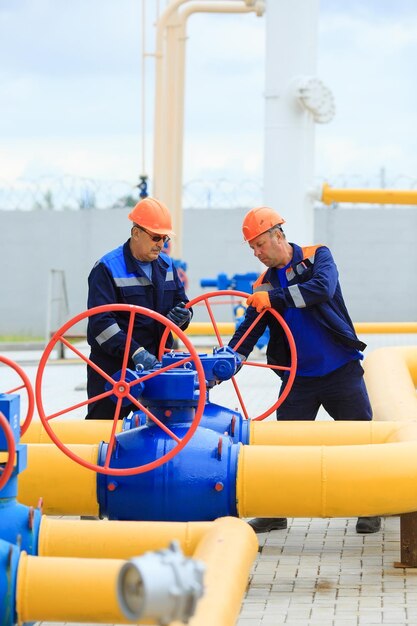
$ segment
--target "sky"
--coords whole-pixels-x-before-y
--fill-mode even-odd
[[[147,53],[153,52],[157,0],[145,0],[145,29],[141,0],[0,0],[0,181],[14,184],[21,180],[68,176],[136,182],[142,173],[152,177],[152,156],[154,89],[154,59],[147,55],[144,76],[142,70],[142,36],[145,31]],[[321,0],[318,27],[317,76],[330,88],[335,98],[336,114],[331,123],[315,125],[315,167],[316,177],[362,184],[373,183],[406,188],[417,184],[417,2],[413,0]],[[199,14],[189,18],[187,47],[184,156],[184,183],[195,181],[262,181],[265,73],[265,16]],[[146,121],[143,128],[143,101]],[[160,11],[166,4],[159,0]]]

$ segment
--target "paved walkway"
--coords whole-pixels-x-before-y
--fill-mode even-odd
[[[365,536],[355,534],[356,519],[290,519],[288,529],[259,535],[260,552],[253,569],[246,597],[243,604],[238,626],[277,626],[282,623],[291,626],[353,626],[371,624],[390,626],[417,625],[417,569],[396,569],[393,564],[400,559],[399,528],[399,516],[384,518],[380,533]]]

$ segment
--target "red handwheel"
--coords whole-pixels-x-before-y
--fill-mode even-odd
[[[190,341],[176,325],[165,317],[156,312],[146,308],[127,304],[109,304],[87,310],[71,319],[56,332],[47,346],[40,361],[36,379],[35,393],[39,416],[47,433],[60,450],[73,460],[85,467],[99,473],[117,476],[143,473],[156,468],[170,460],[183,449],[195,432],[203,414],[205,402],[205,393],[200,393],[194,418],[185,436],[181,439],[141,403],[131,392],[133,387],[165,372],[181,366],[187,362],[193,362],[197,372],[199,388],[205,390],[205,377],[203,368],[196,352]],[[108,384],[108,390],[98,395],[49,415],[45,413],[42,397],[43,374],[50,355],[59,341],[103,377]],[[89,462],[77,455],[61,441],[51,427],[51,420],[91,403],[109,396],[117,397],[113,419],[113,425],[104,466]],[[116,430],[123,399],[128,399],[136,409],[140,410],[177,443],[169,452],[152,462],[127,468],[111,468],[110,463],[116,435]],[[120,379],[116,381],[80,351],[64,336],[70,328],[81,321],[97,314],[125,312],[129,318],[121,369]],[[166,327],[177,335],[187,348],[189,355],[178,361],[144,376],[139,380],[132,380],[126,376],[135,319],[136,315],[150,317]]]
[[[21,390],[22,389],[26,389],[28,405],[26,415],[22,424],[21,425],[21,437],[25,433],[30,424],[33,415],[35,403],[33,389],[30,380],[22,368],[13,361],[5,357],[0,355],[0,363],[3,363],[14,370],[20,378],[22,383],[17,386],[1,393],[11,394]]]
[[[4,433],[7,446],[8,453],[8,457],[7,461],[4,466],[4,468],[0,468],[0,492],[8,481],[13,471],[16,450],[15,446],[15,442],[12,430],[9,423],[1,411],[0,413],[0,426]]]
[[[291,331],[283,318],[277,311],[272,308],[268,308],[258,314],[254,321],[234,347],[235,352],[239,352],[239,347],[264,315],[268,312],[275,317],[278,323],[282,328],[288,343],[290,354],[290,365],[275,365],[250,361],[245,361],[242,365],[246,367],[259,367],[288,372],[288,378],[284,389],[274,404],[265,411],[259,415],[251,418],[254,421],[259,421],[264,419],[279,407],[286,399],[291,389],[296,373],[297,361],[296,346]],[[226,297],[237,298],[246,300],[250,294],[241,291],[227,290],[221,290],[203,294],[195,298],[186,304],[186,308],[190,308],[200,303],[204,303],[214,330],[219,346],[223,346],[224,344],[212,307],[209,301],[217,298]],[[241,408],[245,418],[249,418],[245,403],[237,382],[236,377],[232,377],[232,382]],[[163,354],[168,336],[167,328],[161,338],[159,354]]]

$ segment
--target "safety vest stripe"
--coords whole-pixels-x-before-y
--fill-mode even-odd
[[[289,282],[295,277],[295,273],[293,269],[291,268],[290,268],[286,270],[286,277],[288,282]]]
[[[273,286],[269,283],[263,283],[253,288],[253,293],[263,291],[269,291],[273,290]]]
[[[114,323],[108,327],[99,334],[96,338],[97,343],[101,346],[104,342],[108,340],[122,330],[121,329],[120,327],[117,323]]]
[[[171,271],[167,271],[167,272],[166,276],[165,281],[170,281],[174,280],[174,275],[172,269]]]
[[[136,286],[138,285],[143,286],[147,286],[152,284],[150,280],[146,277],[140,277],[134,276],[132,277],[114,277],[114,281],[117,287],[123,287]]]
[[[288,286],[288,290],[293,300],[294,304],[296,308],[302,308],[306,307],[306,304],[304,299],[301,293],[300,289],[298,285]]]

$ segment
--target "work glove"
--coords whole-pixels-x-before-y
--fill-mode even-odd
[[[239,372],[242,367],[244,361],[246,361],[247,357],[237,352],[235,352],[235,354],[237,358],[237,365],[235,373],[235,375]]]
[[[136,350],[132,356],[132,359],[135,365],[136,370],[139,371],[145,370],[148,371],[154,368],[159,362],[157,358],[149,352],[143,347],[141,347]]]
[[[247,305],[254,307],[258,313],[259,313],[265,309],[271,307],[271,304],[268,292],[264,291],[260,291],[250,295],[246,301]]]
[[[191,314],[190,310],[185,308],[185,302],[181,302],[169,311],[166,317],[180,327],[184,326],[191,318]]]

